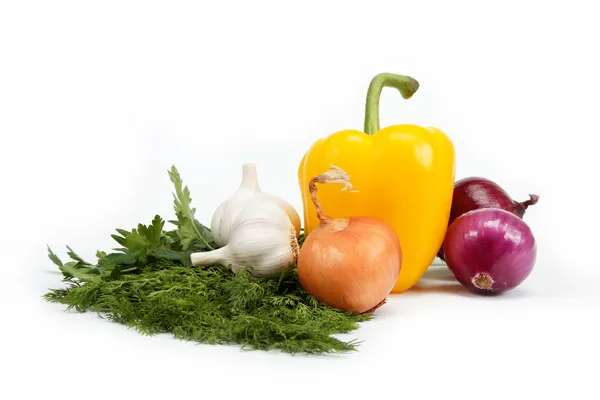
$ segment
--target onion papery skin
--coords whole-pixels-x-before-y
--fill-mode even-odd
[[[529,206],[537,203],[539,197],[536,195],[531,195],[529,200],[522,202],[518,202],[512,199],[507,192],[494,182],[484,178],[478,177],[470,177],[459,180],[455,183],[449,223],[451,224],[455,219],[466,212],[482,208],[496,208],[505,210],[511,212],[522,219],[528,207]]]
[[[537,256],[537,245],[533,234],[530,228],[522,219],[510,212],[500,209],[487,208],[470,211],[459,216],[449,227],[444,242],[444,254],[447,265],[459,282],[465,287],[478,294],[499,294],[513,289],[521,284],[532,272]]]
[[[505,210],[521,218],[523,218],[528,207],[536,204],[539,199],[539,195],[530,194],[530,199],[520,202],[513,200],[505,190],[493,181],[480,177],[470,177],[459,180],[455,183],[448,225],[449,226],[453,223],[455,219],[467,212],[478,209],[487,208],[495,208]],[[438,253],[438,257],[445,261],[443,246]]]
[[[329,219],[321,221],[321,225],[307,236],[300,250],[297,266],[299,279],[303,288],[321,302],[333,307],[347,312],[362,313],[373,310],[383,303],[395,285],[401,269],[402,259],[401,245],[395,232],[387,224],[375,218],[359,216],[341,219]]]

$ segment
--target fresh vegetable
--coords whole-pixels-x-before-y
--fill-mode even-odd
[[[211,229],[215,242],[219,248],[209,252],[198,252],[191,254],[191,261],[194,266],[224,265],[231,267],[234,272],[248,268],[254,276],[278,276],[282,269],[297,261],[299,244],[297,240],[300,230],[300,219],[294,208],[282,199],[261,192],[258,184],[256,166],[252,164],[244,164],[242,170],[242,182],[234,195],[219,205],[212,218]]]
[[[264,202],[272,202],[276,204],[286,212],[296,231],[296,238],[300,235],[301,225],[299,216],[295,209],[286,201],[278,197],[262,192],[258,183],[257,168],[255,164],[245,163],[242,168],[242,180],[238,189],[234,194],[219,205],[213,214],[211,222],[211,230],[215,244],[219,247],[223,247],[229,242],[232,226],[238,214],[246,203],[254,199],[260,199]]]
[[[256,165],[247,163],[242,166],[242,179],[236,191],[216,208],[208,228],[196,220],[191,195],[174,166],[168,172],[175,187],[173,228],[165,229],[166,220],[156,215],[149,225],[139,224],[132,230],[117,229],[112,237],[120,246],[111,252],[97,251],[95,262],[88,262],[67,245],[69,262],[63,262],[48,246],[48,256],[62,272],[67,287],[48,291],[43,298],[81,312],[93,312],[146,334],[169,333],[176,338],[210,344],[238,344],[245,348],[265,350],[276,349],[289,353],[330,353],[356,350],[358,343],[332,336],[357,329],[360,322],[369,320],[391,293],[400,293],[416,285],[438,252],[461,285],[478,294],[498,294],[517,288],[532,272],[537,256],[536,240],[523,218],[528,207],[537,203],[539,196],[531,194],[528,201],[516,202],[496,183],[475,176],[455,182],[455,147],[446,134],[435,128],[403,123],[379,129],[379,101],[384,86],[398,89],[404,99],[411,99],[420,84],[410,76],[382,73],[371,79],[366,99],[364,131],[344,130],[318,140],[305,153],[297,170],[303,206],[304,234],[299,215],[289,202],[260,190]],[[341,191],[332,185],[343,184]]]
[[[171,181],[175,186],[174,201],[174,209],[177,219],[169,221],[176,229],[168,231],[163,231],[165,221],[157,214],[149,225],[140,224],[130,231],[122,229],[116,229],[117,234],[110,235],[121,246],[110,253],[100,251],[96,252],[97,263],[88,262],[67,246],[68,254],[72,261],[64,263],[48,248],[50,258],[59,268],[67,281],[98,282],[103,280],[117,279],[126,274],[138,273],[148,265],[164,259],[174,260],[189,265],[189,257],[192,252],[211,250],[215,248],[210,230],[195,219],[195,209],[191,207],[192,200],[189,189],[183,183],[177,169],[173,166],[168,173]]]
[[[298,275],[303,288],[322,302],[338,309],[360,313],[371,311],[380,306],[392,289],[401,270],[402,258],[401,246],[397,236],[391,227],[381,220],[367,216],[354,216],[342,218],[332,218],[324,214],[316,197],[317,193],[316,183],[325,184],[344,183],[343,191],[353,189],[348,176],[342,169],[332,166],[329,171],[314,177],[310,180],[309,187],[311,198],[315,205],[320,225],[306,237],[298,258]]]
[[[389,224],[396,233],[402,245],[402,269],[392,292],[403,292],[415,285],[434,259],[444,239],[451,205],[455,171],[455,158],[454,145],[441,130],[408,124],[393,125],[379,130],[379,98],[383,87],[393,87],[399,90],[405,100],[411,98],[420,85],[416,80],[407,76],[384,73],[378,75],[371,81],[366,99],[365,132],[354,130],[343,130],[318,140],[313,144],[301,160],[298,170],[298,176],[304,210],[304,228],[307,235],[316,230],[320,223],[315,206],[311,200],[309,181],[333,164],[339,166],[350,175],[355,186],[361,188],[360,192],[347,198],[333,187],[324,187],[320,193],[320,203],[333,218],[359,215],[377,218]]]
[[[256,196],[244,204],[231,226],[229,243],[223,247],[209,252],[198,252],[191,254],[191,261],[194,266],[208,266],[217,264],[231,267],[234,272],[248,268],[253,275],[260,276],[278,276],[282,269],[296,262],[299,248],[294,227],[287,215],[279,205],[260,196]]]
[[[518,202],[512,199],[506,191],[493,181],[479,177],[468,177],[455,182],[452,203],[448,226],[461,215],[472,210],[484,208],[496,208],[505,210],[512,213],[522,219],[528,207],[537,203],[539,198],[539,195],[530,194],[530,199],[522,202]],[[438,257],[444,261],[443,248],[439,250]]]
[[[344,341],[330,335],[350,332],[358,328],[358,323],[372,319],[372,314],[359,315],[334,309],[318,301],[301,287],[295,266],[283,269],[276,279],[252,276],[246,269],[235,274],[225,267],[191,268],[190,254],[215,247],[209,230],[194,218],[195,211],[191,206],[192,200],[188,188],[184,186],[175,166],[168,172],[175,187],[175,212],[178,220],[170,221],[175,226],[175,230],[164,230],[165,221],[157,215],[149,226],[141,224],[131,231],[119,229],[113,237],[121,247],[110,254],[98,250],[96,263],[87,262],[70,248],[68,254],[72,260],[65,263],[49,248],[49,257],[62,271],[67,287],[50,291],[43,297],[48,301],[63,304],[68,308],[81,312],[96,312],[110,320],[133,328],[145,334],[171,333],[175,338],[210,344],[239,344],[245,348],[261,350],[278,349],[287,353],[336,353],[356,350],[359,343],[355,341]]]
[[[264,350],[277,349],[286,353],[342,353],[357,350],[359,342],[354,340],[347,341],[336,338],[330,335],[350,332],[359,328],[359,323],[373,319],[373,314],[356,315],[335,310],[321,303],[301,288],[295,268],[285,269],[279,279],[256,278],[244,271],[236,274],[222,267],[212,267],[204,269],[193,269],[172,261],[165,260],[150,264],[139,274],[124,275],[118,280],[100,280],[53,290],[44,296],[47,301],[66,305],[68,310],[83,312],[96,312],[111,321],[119,323],[148,335],[168,333],[179,339],[208,344],[238,344],[251,350]]]
[[[537,248],[535,239],[529,226],[519,217],[505,210],[492,208],[484,208],[467,212],[456,219],[449,227],[444,244],[444,250],[446,262],[449,268],[460,283],[467,288],[477,293],[497,294],[511,290],[521,284],[530,274],[535,264]]]

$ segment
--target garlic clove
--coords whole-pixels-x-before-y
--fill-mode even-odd
[[[297,260],[299,248],[294,228],[288,216],[279,205],[273,202],[267,202],[262,198],[256,198],[247,203],[245,207],[241,210],[232,227],[232,233],[229,245],[232,262],[232,268],[234,272],[245,267],[249,267],[253,275],[260,276],[273,276],[279,274],[281,270]]]
[[[237,191],[231,196],[220,204],[215,211],[211,220],[211,231],[215,245],[218,247],[222,247],[229,243],[231,227],[239,212],[247,202],[255,196],[260,195],[261,193],[257,177],[257,169],[255,164],[245,163],[242,167],[242,179]]]
[[[203,266],[217,264],[228,266],[236,273],[241,269],[248,268],[252,275],[270,277],[277,276],[281,270],[296,262],[299,251],[299,247],[296,235],[296,231],[288,216],[282,208],[272,201],[265,201],[264,197],[257,197],[246,202],[240,211],[231,227],[231,234],[228,244],[217,250],[192,254],[191,258],[193,266]]]
[[[274,202],[282,208],[286,213],[291,222],[294,227],[296,233],[296,237],[299,237],[301,229],[301,221],[300,217],[298,213],[293,206],[286,201],[278,197],[269,194],[265,194],[269,200]]]
[[[296,238],[299,237],[301,229],[301,220],[297,211],[286,201],[278,197],[262,192],[261,191],[258,181],[256,164],[248,163],[244,163],[242,167],[242,180],[237,190],[234,194],[219,205],[213,214],[211,221],[211,230],[214,243],[218,248],[226,245],[230,241],[232,229],[232,225],[242,208],[250,201],[259,198],[264,202],[269,202],[278,205],[287,215],[294,228]]]
[[[246,203],[259,194],[249,191],[246,189],[241,189],[236,192],[236,194],[221,204],[214,213],[211,222],[211,231],[215,245],[219,247],[225,246],[230,241],[231,229],[232,225],[240,211]]]

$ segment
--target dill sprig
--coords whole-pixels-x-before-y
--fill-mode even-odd
[[[301,288],[294,266],[283,271],[279,279],[257,278],[244,271],[236,274],[222,267],[197,269],[175,264],[171,261],[163,261],[137,275],[123,275],[119,280],[90,282],[83,285],[73,284],[69,288],[52,290],[44,296],[46,300],[63,304],[80,312],[92,311],[97,312],[109,319],[135,329],[144,334],[171,333],[175,338],[210,344],[238,344],[245,348],[256,350],[278,349],[287,353],[337,353],[355,350],[358,343],[354,341],[345,342],[330,335],[338,333],[346,333],[358,328],[358,322],[371,320],[372,314],[355,315],[335,310],[319,302]]]
[[[359,343],[355,341],[343,341],[331,335],[353,331],[359,327],[359,323],[372,319],[372,312],[360,315],[342,312],[319,302],[301,287],[295,266],[284,268],[278,278],[255,277],[245,270],[235,274],[225,267],[192,268],[189,259],[189,254],[194,251],[207,251],[214,247],[209,229],[195,220],[189,191],[183,184],[176,169],[172,166],[169,175],[176,188],[175,199],[176,220],[170,221],[177,229],[170,231],[163,230],[164,220],[156,215],[150,225],[139,225],[131,231],[117,229],[118,235],[111,235],[122,247],[109,254],[98,250],[96,264],[85,261],[68,246],[68,254],[72,261],[64,263],[48,248],[49,257],[63,273],[67,288],[50,290],[43,297],[47,301],[66,305],[68,310],[97,313],[103,317],[149,335],[168,333],[178,339],[210,344],[236,344],[251,350],[277,350],[292,354],[342,353],[355,350]]]

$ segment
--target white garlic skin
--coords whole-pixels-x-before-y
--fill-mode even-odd
[[[229,243],[232,225],[241,210],[247,202],[257,195],[257,194],[245,189],[242,189],[237,191],[235,195],[221,204],[214,213],[211,222],[211,232],[214,242],[217,247],[222,247]]]
[[[232,225],[229,243],[220,249],[208,252],[195,253],[191,255],[192,265],[197,266],[204,266],[217,264],[228,266],[236,273],[241,269],[248,268],[250,273],[255,276],[273,277],[279,275],[281,270],[297,260],[299,249],[295,229],[286,212],[274,202],[266,201],[262,198],[258,197],[247,202],[240,211]]]
[[[244,163],[242,169],[242,181],[237,191],[230,197],[221,203],[213,214],[210,227],[214,243],[219,248],[224,246],[230,241],[232,225],[243,207],[250,201],[261,198],[263,202],[269,202],[277,204],[284,211],[285,211],[295,230],[296,238],[300,236],[301,221],[297,211],[286,201],[278,197],[262,192],[258,183],[256,164]]]
[[[286,201],[278,197],[264,193],[263,193],[269,201],[275,202],[278,205],[285,211],[294,227],[296,233],[296,237],[299,237],[300,233],[301,225],[301,220],[299,215],[292,205]]]
[[[251,267],[253,275],[267,276],[278,275],[282,267],[287,267],[287,265],[296,261],[298,254],[298,245],[295,233],[295,229],[288,216],[277,204],[258,198],[250,202],[242,209],[232,227],[229,247],[233,272],[246,267]]]
[[[224,247],[229,241],[231,228],[234,221],[240,211],[248,201],[252,200],[256,196],[262,194],[258,184],[256,166],[252,164],[244,164],[242,170],[242,181],[237,191],[230,197],[220,204],[214,213],[211,222],[211,232],[214,244],[218,247]]]

